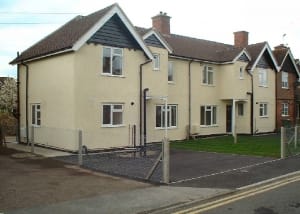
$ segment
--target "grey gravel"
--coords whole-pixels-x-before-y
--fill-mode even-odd
[[[108,152],[97,153],[83,154],[83,163],[82,167],[89,169],[103,172],[115,175],[123,176],[136,179],[140,179],[144,180],[157,159],[161,151],[161,147],[162,146],[158,145],[146,147],[148,148],[145,156],[144,152],[136,151],[125,151],[127,150]],[[162,177],[162,173],[161,162],[155,170],[149,181],[154,182],[161,182]],[[55,159],[69,163],[74,164],[78,164],[78,155],[71,155],[69,156],[64,156],[56,157]]]

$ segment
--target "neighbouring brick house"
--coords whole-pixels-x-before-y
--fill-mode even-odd
[[[286,126],[295,125],[296,121],[296,113],[297,115],[296,108],[297,110],[296,101],[296,94],[297,80],[299,77],[299,71],[292,54],[290,48],[283,45],[275,46],[273,53],[278,63],[279,71],[276,76],[276,127],[278,131],[281,126]]]

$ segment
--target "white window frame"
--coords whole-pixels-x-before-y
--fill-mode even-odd
[[[282,103],[281,106],[282,110],[281,108],[281,116],[286,117],[284,116],[289,116],[289,104],[287,103]]]
[[[31,125],[35,127],[40,127],[41,125],[41,104],[39,103],[35,103],[31,104]]]
[[[237,108],[238,116],[244,116],[244,103],[238,103],[237,106],[238,110]]]
[[[119,76],[124,76],[123,71],[123,49],[121,48],[117,48],[105,46],[102,49],[102,75],[112,76],[121,77]],[[104,68],[103,70],[104,64],[104,51],[105,49],[109,49],[110,51],[110,72],[104,72]],[[119,74],[114,74],[113,71],[113,58],[116,56],[121,57],[121,73]],[[121,53],[116,53],[116,51],[121,51]]]
[[[173,61],[169,61],[168,64],[168,83],[173,83],[174,81],[174,66]],[[172,78],[169,78],[170,77]]]
[[[259,103],[259,116],[263,118],[264,117],[268,117],[268,103],[262,102],[263,103]]]
[[[261,70],[259,70],[258,73],[258,78],[259,86],[262,87],[267,87],[268,85],[268,74],[267,70],[263,69]]]
[[[215,105],[203,105],[201,106],[200,107],[200,127],[210,127],[217,126],[217,106]],[[210,119],[211,123],[209,124],[207,124],[207,117],[206,119],[207,114],[210,114]],[[204,109],[204,117],[203,119],[202,117],[202,109]],[[202,122],[202,118],[203,120]]]
[[[288,72],[286,72],[282,71],[281,78],[281,84],[282,88],[287,89],[289,88],[288,79]]]
[[[205,85],[213,86],[214,84],[214,68],[211,66],[205,65],[202,73],[202,84]],[[212,75],[209,75],[210,74]]]
[[[244,67],[241,66],[239,69],[239,79],[244,79]]]
[[[160,54],[154,53],[153,56],[154,57],[153,62],[153,70],[158,71],[160,70]]]
[[[117,127],[124,126],[124,104],[120,103],[103,103],[102,106],[102,127]],[[110,122],[108,123],[104,123],[104,106],[110,106],[110,113],[109,118]],[[114,118],[114,113],[122,113],[121,118],[122,119],[121,123],[115,124],[113,124]],[[116,106],[121,106],[121,108],[116,108]]]
[[[172,104],[168,105],[167,106],[167,116],[168,120],[167,123],[167,127],[168,129],[173,128],[177,128],[178,124],[178,105]],[[156,116],[155,120],[155,125],[156,129],[161,129],[165,128],[165,105],[156,105],[156,111],[155,116]],[[160,110],[160,123],[159,126],[157,120],[158,114],[158,107]],[[172,116],[172,110],[174,110],[175,109],[176,113],[175,111],[176,115],[174,119]],[[174,121],[175,118],[175,125],[172,125]]]

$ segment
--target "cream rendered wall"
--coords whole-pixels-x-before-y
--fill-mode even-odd
[[[253,120],[254,128],[254,132],[260,133],[267,132],[272,132],[275,130],[276,110],[276,92],[275,88],[276,80],[276,73],[274,70],[270,69],[264,69],[267,70],[267,87],[263,87],[259,86],[258,73],[258,71],[262,69],[260,68],[255,68],[253,72],[253,76],[254,98],[254,122]],[[260,117],[259,114],[259,104],[260,102],[264,102],[268,104],[267,107],[268,114],[267,117]]]
[[[236,129],[237,133],[250,134],[251,132],[251,128],[250,124],[251,118],[251,96],[246,93],[248,92],[252,92],[251,85],[251,76],[245,69],[248,63],[244,62],[238,61],[237,62],[230,64],[220,66],[221,72],[219,72],[220,78],[221,80],[219,89],[219,98],[222,100],[227,100],[228,104],[232,104],[232,99],[239,100],[244,100],[236,102]],[[238,103],[243,103],[244,109],[244,115],[239,117],[238,112]],[[240,67],[244,68],[244,74],[242,80],[240,77]]]
[[[76,100],[75,104],[76,118],[76,127],[83,130],[83,143],[89,149],[93,149],[117,147],[122,147],[132,145],[132,135],[130,131],[133,125],[136,125],[136,143],[139,144],[139,65],[147,60],[142,51],[136,50],[123,49],[123,77],[107,76],[102,74],[102,45],[89,44],[84,46],[75,53],[75,90]],[[117,127],[102,127],[102,105],[106,103],[120,103],[124,105],[123,118],[123,126]],[[151,68],[151,64],[144,66],[146,73]]]
[[[53,57],[46,58],[38,61],[28,62],[29,68],[29,96],[29,105],[28,109],[29,123],[31,127],[31,104],[39,103],[41,106],[41,127],[35,128],[34,133],[35,143],[44,144],[48,146],[63,148],[73,150],[77,148],[73,141],[77,136],[74,124],[74,89],[73,64],[74,62],[72,53]],[[21,125],[21,132],[24,137],[26,134],[26,113],[25,109],[26,99],[26,74],[24,66],[20,66],[20,87]],[[57,136],[62,136],[58,138]]]
[[[199,127],[199,135],[205,135],[225,133],[226,131],[226,120],[222,117],[226,116],[226,104],[219,99],[219,89],[221,80],[219,72],[221,71],[218,65],[207,64],[196,62],[191,63],[191,85],[192,89],[191,98],[191,124],[192,128],[195,127]],[[217,106],[217,125],[213,126],[200,126],[200,107],[205,105],[213,105]],[[206,85],[202,83],[202,77],[203,79],[202,73],[205,65],[208,65],[212,67],[214,72],[213,77],[213,85]]]
[[[164,104],[163,100],[158,99],[159,96],[168,96],[168,104],[178,104],[176,103],[172,103],[173,100],[169,100],[168,91],[168,51],[165,49],[153,47],[149,47],[152,53],[159,54],[160,58],[160,70],[153,70],[153,63],[150,63],[147,67],[145,71],[143,71],[143,88],[149,88],[147,95],[152,97],[152,99],[147,100],[147,142],[158,142],[162,140],[164,136],[164,129],[156,128],[156,105]],[[178,128],[174,129],[168,129],[168,138],[172,140],[176,140]]]

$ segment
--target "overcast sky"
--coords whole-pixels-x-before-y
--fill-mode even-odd
[[[151,27],[151,17],[158,14],[160,11],[165,12],[171,17],[171,33],[215,41],[229,44],[233,44],[233,32],[243,30],[249,31],[249,44],[268,41],[271,48],[282,43],[286,44],[290,47],[295,58],[300,58],[300,9],[296,0],[273,1],[253,0],[186,0],[182,1],[166,0],[122,0],[116,1],[104,0],[0,0],[0,76],[5,76],[16,77],[17,66],[7,65],[12,59],[16,57],[17,51],[21,52],[49,34],[77,15],[87,15],[103,8],[117,2],[135,26],[146,27]]]

